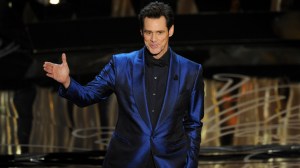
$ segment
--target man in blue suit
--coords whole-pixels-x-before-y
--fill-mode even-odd
[[[109,145],[105,159],[103,163],[104,168],[178,168],[196,168],[198,164],[198,155],[200,146],[201,138],[202,119],[204,115],[204,86],[202,74],[202,66],[179,55],[173,51],[169,45],[169,38],[174,34],[174,15],[170,6],[161,2],[152,2],[143,8],[139,14],[140,26],[140,32],[144,40],[145,45],[142,49],[128,53],[124,53],[113,55],[110,61],[93,80],[86,85],[82,86],[69,76],[69,70],[65,54],[62,54],[62,64],[56,64],[49,62],[44,62],[44,69],[47,73],[46,75],[54,79],[62,84],[59,90],[59,94],[75,103],[77,105],[82,107],[96,103],[106,99],[114,92],[117,97],[119,111],[117,123]]]

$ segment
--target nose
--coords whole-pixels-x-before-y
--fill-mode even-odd
[[[151,37],[150,41],[151,39],[151,42],[155,42],[157,39],[157,37],[155,33],[152,33]]]

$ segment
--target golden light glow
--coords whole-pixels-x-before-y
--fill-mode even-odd
[[[56,5],[60,3],[60,0],[49,0],[49,3],[53,5]]]

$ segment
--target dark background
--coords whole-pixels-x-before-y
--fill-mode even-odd
[[[136,12],[150,0],[140,1],[136,0],[128,1],[135,13],[113,16],[113,7],[117,1],[103,0],[99,1],[95,0],[84,1],[80,0],[62,0],[56,5],[51,5],[49,1],[35,0],[0,0],[0,76],[1,80],[0,87],[4,89],[19,88],[31,82],[36,82],[40,84],[54,84],[43,75],[42,64],[46,60],[60,63],[61,52],[67,53],[72,75],[84,80],[87,76],[87,80],[98,72],[108,60],[113,53],[125,52],[141,48],[143,44],[139,31]],[[299,1],[293,0],[282,0],[276,10],[272,5],[273,1],[269,0],[226,0],[222,1],[210,0],[195,0],[196,13],[189,14],[188,12],[181,14],[177,12],[179,7],[177,1],[168,1],[176,13],[175,24],[175,34],[171,39],[171,45],[175,51],[184,56],[202,64],[206,69],[204,73],[205,77],[210,78],[215,72],[233,72],[237,71],[251,75],[274,76],[287,76],[294,80],[298,80],[299,71],[297,67],[300,63],[299,51],[300,25]]]

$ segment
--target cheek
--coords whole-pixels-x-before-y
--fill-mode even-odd
[[[143,36],[143,39],[146,43],[146,41],[150,41],[150,38],[148,37]]]
[[[161,44],[165,45],[167,43],[168,39],[169,38],[165,37],[164,38],[160,40]]]

